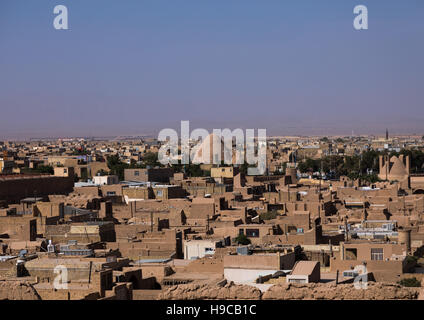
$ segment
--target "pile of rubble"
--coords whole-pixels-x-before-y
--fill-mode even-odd
[[[31,284],[25,282],[15,281],[0,281],[0,300],[42,300],[38,294]]]

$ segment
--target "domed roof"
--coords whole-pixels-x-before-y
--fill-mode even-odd
[[[224,160],[225,151],[230,153],[233,159],[233,153],[231,149],[226,150],[223,140],[220,136],[211,133],[204,139],[200,145],[201,146],[197,145],[193,148],[194,156],[191,161],[195,164],[199,164],[203,163],[208,164],[213,164],[216,158],[219,154],[219,150],[214,150],[214,146],[220,146],[221,161],[225,161]]]
[[[405,166],[402,162],[398,157],[393,156],[391,159],[391,161],[393,164],[391,169],[390,172],[391,175],[395,175],[399,176],[406,175],[408,174],[406,170]]]

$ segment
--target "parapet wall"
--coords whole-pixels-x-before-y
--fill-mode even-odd
[[[66,194],[73,191],[74,182],[72,177],[65,177],[45,176],[14,178],[13,177],[5,179],[0,179],[0,198],[11,203],[16,203],[27,197],[34,197],[35,194],[38,197],[47,196],[50,194]]]
[[[313,283],[309,284],[280,284],[273,286],[267,291],[263,293],[256,287],[245,285],[237,285],[223,282],[221,285],[217,284],[189,284],[173,286],[164,291],[158,298],[161,300],[193,300],[206,299],[213,300],[217,299],[222,300],[320,300],[414,300],[418,299],[421,288],[406,288],[396,284],[369,282],[367,289],[356,289],[353,284],[317,284]]]

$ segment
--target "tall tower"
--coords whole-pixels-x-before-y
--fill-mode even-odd
[[[387,127],[386,129],[386,140],[390,139],[389,138],[389,133]]]

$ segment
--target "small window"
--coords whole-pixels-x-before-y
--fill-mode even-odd
[[[381,260],[379,261],[383,260],[383,248],[371,248],[371,260]]]
[[[134,174],[135,176],[139,176],[139,171],[135,171]]]
[[[157,192],[157,196],[161,197],[162,195],[163,197],[163,191],[162,190],[158,190]]]
[[[343,272],[343,277],[350,277],[354,278],[358,276],[360,274],[356,271],[350,270],[346,271]]]
[[[205,254],[214,254],[215,251],[214,248],[205,248]]]

